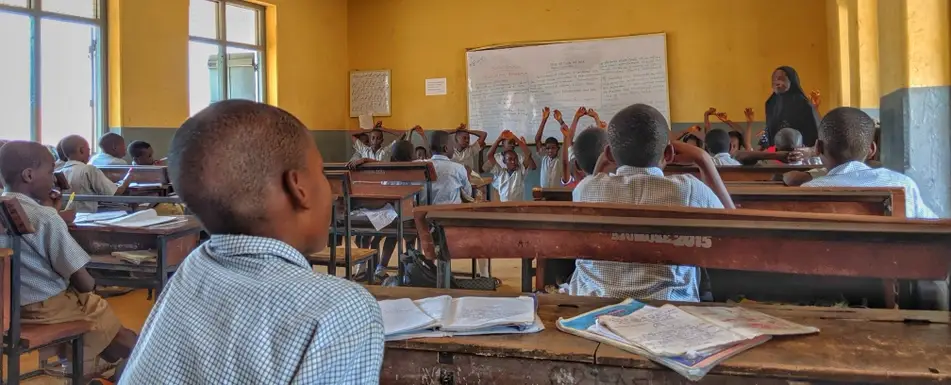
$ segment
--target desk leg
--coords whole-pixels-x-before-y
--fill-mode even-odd
[[[532,283],[532,258],[523,258],[521,261],[521,291],[525,293],[533,292]]]
[[[157,302],[167,282],[168,277],[167,272],[167,245],[168,239],[164,236],[160,236],[158,240],[157,272],[158,276],[157,284],[154,297],[155,302]]]

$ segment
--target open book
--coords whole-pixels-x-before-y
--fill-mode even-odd
[[[137,228],[142,228],[166,223],[175,221],[179,219],[178,217],[164,216],[159,216],[154,209],[149,209],[112,219],[94,221],[95,223],[120,227]]]
[[[383,316],[386,339],[390,341],[426,337],[442,337],[456,335],[508,334],[515,333],[533,333],[545,329],[535,312],[535,299],[526,296],[512,298],[498,297],[469,297],[453,298],[449,296],[439,296],[412,301],[405,299],[379,301]]]

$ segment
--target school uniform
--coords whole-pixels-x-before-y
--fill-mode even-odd
[[[713,163],[718,166],[738,166],[743,165],[735,159],[728,153],[719,153],[712,156]]]
[[[500,149],[496,152],[496,153],[494,157],[496,161],[496,163],[500,164],[504,164],[504,150]],[[512,150],[515,151],[518,158],[518,163],[522,164],[524,161],[524,155],[516,150]]]
[[[374,151],[371,146],[364,145],[360,140],[355,140],[353,143],[353,147],[357,154],[359,154],[360,158],[364,158],[373,159],[377,161],[389,161],[391,156],[393,141],[385,145],[381,146],[378,150]]]
[[[446,155],[438,154],[434,154],[430,160],[434,167],[436,175],[436,180],[432,182],[432,204],[457,204],[462,203],[461,195],[461,191],[470,192],[472,188],[465,166],[451,160]]]
[[[484,147],[477,140],[477,142],[470,144],[466,149],[462,150],[455,149],[451,160],[468,167],[472,170],[478,171],[479,169],[478,164],[479,156]]]
[[[69,285],[69,278],[89,262],[90,257],[69,233],[67,226],[55,209],[42,205],[28,196],[17,193],[4,193],[3,196],[14,197],[21,205],[35,232],[21,237],[20,273],[21,281],[20,287],[21,321],[26,324],[56,324],[75,321],[89,321],[93,328],[84,335],[83,344],[85,361],[90,364],[113,340],[121,328],[121,323],[106,301],[95,293],[79,293]],[[10,236],[0,235],[0,248],[11,248]]]
[[[99,167],[97,166],[129,165],[129,163],[122,158],[118,158],[104,152],[99,152],[90,159],[89,164]]]
[[[90,164],[83,163],[78,161],[71,160],[66,162],[60,170],[63,172],[70,186],[68,193],[75,193],[81,195],[95,195],[110,196],[115,195],[118,189],[118,185],[105,176],[102,171]],[[98,210],[99,206],[98,202],[73,202],[73,209],[79,213],[93,213]]]
[[[518,201],[525,201],[524,193],[525,177],[526,170],[523,164],[519,163],[518,167],[513,171],[508,171],[505,167],[500,164],[496,164],[491,171],[493,177],[492,186],[498,193],[501,202]]]
[[[803,184],[802,187],[902,187],[905,191],[905,209],[907,218],[932,219],[939,217],[922,201],[919,188],[914,180],[907,176],[885,168],[872,168],[862,162],[851,161],[831,169],[823,176],[817,176],[812,180]]]
[[[187,257],[152,309],[136,346],[121,378],[120,384],[369,384],[378,382],[383,358],[384,338],[381,314],[375,298],[359,285],[336,277],[313,272],[304,256],[289,245],[274,239],[242,235],[214,235]]]
[[[697,268],[690,266],[673,266],[577,259],[576,268],[569,285],[569,293],[575,295],[681,301],[699,302]],[[709,187],[692,175],[687,174],[667,176],[658,167],[640,168],[621,165],[614,174],[601,173],[584,178],[573,191],[573,201],[669,206],[681,206],[707,208],[723,208],[722,203]]]
[[[540,184],[542,188],[559,187],[564,185],[563,180],[564,171],[560,157],[555,157],[553,158],[546,155],[541,158],[540,177]]]

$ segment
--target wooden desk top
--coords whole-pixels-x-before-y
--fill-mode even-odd
[[[202,225],[196,217],[192,216],[181,216],[179,221],[143,228],[132,228],[104,225],[92,223],[70,224],[69,229],[71,232],[76,231],[101,232],[110,233],[139,234],[166,235],[187,231],[196,231],[201,229]]]
[[[408,199],[413,197],[425,187],[418,185],[409,185],[401,186],[383,185],[376,183],[354,183],[351,198],[357,199],[389,200],[391,201]]]
[[[12,249],[4,248],[0,248],[0,258],[4,258],[9,257],[13,255],[13,251]]]
[[[470,177],[470,183],[473,188],[478,189],[479,189],[491,184],[493,182],[493,178],[490,176],[485,176],[480,179]]]
[[[713,369],[710,373],[745,377],[757,376],[783,378],[791,381],[908,382],[951,382],[951,329],[947,312],[801,307],[790,306],[744,305],[762,312],[821,329],[819,334],[804,336],[778,337],[729,359]],[[560,317],[570,317],[619,301],[614,299],[558,295],[539,295],[539,314],[545,325],[545,330],[537,334],[451,337],[386,342],[387,354],[399,356],[398,350],[446,352],[483,356],[576,362],[608,366],[668,370],[637,355],[556,330],[555,321]],[[366,288],[379,299],[406,298],[416,299],[445,294],[456,296],[512,296],[495,292],[410,288],[386,288],[374,286]]]

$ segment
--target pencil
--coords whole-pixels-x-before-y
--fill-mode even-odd
[[[68,201],[64,209],[63,208],[64,211],[69,210],[70,210],[75,198],[76,194],[75,192],[72,192],[69,197]]]

